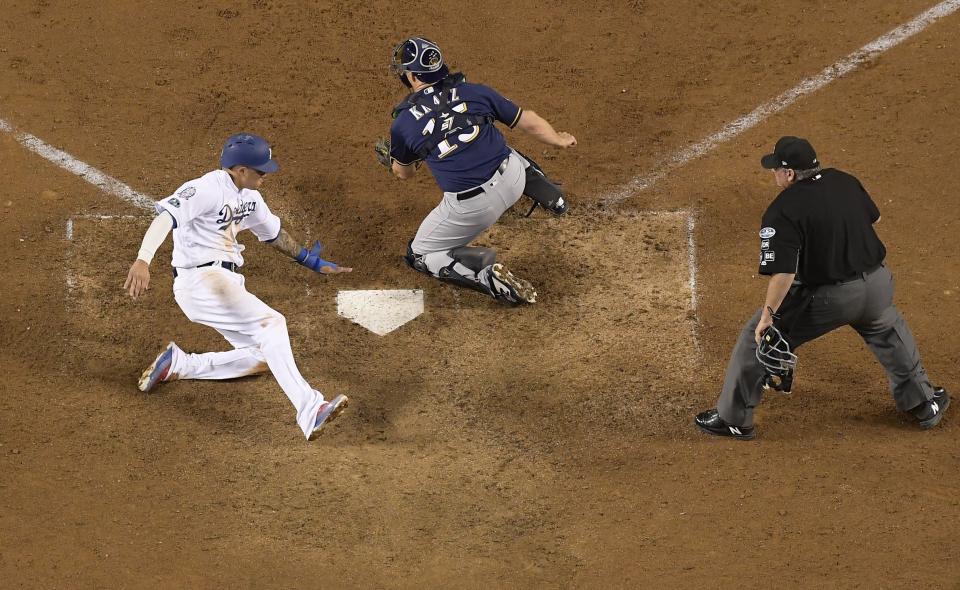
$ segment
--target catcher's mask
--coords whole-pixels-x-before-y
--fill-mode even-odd
[[[760,342],[756,351],[756,357],[766,371],[764,382],[764,388],[773,389],[787,393],[791,391],[794,372],[798,356],[791,352],[791,348],[788,342],[777,328],[771,325],[761,335]]]
[[[410,88],[410,84],[405,75],[407,71],[411,72],[419,79],[427,83],[435,83],[448,75],[449,71],[444,62],[441,50],[437,44],[427,39],[420,37],[411,37],[403,41],[394,48],[391,61],[390,68],[406,86]]]

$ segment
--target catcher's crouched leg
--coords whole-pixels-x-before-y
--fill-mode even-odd
[[[568,209],[568,205],[559,186],[548,178],[545,172],[536,162],[520,152],[516,152],[527,164],[525,170],[526,180],[523,194],[529,197],[534,201],[534,205],[527,214],[528,217],[538,205],[558,216],[565,214]]]
[[[526,170],[526,183],[523,194],[529,197],[538,205],[558,216],[566,213],[568,209],[568,205],[560,188],[546,177],[543,172],[531,165]]]
[[[453,249],[446,253],[445,263],[449,260],[459,263],[475,273],[479,273],[483,269],[492,265],[496,262],[496,253],[492,248],[463,246]],[[436,277],[440,272],[434,273],[428,266],[425,259],[425,255],[413,253],[411,240],[408,245],[406,254],[403,258],[405,263],[413,269]]]
[[[411,268],[419,272],[433,276],[433,275],[427,267],[422,255],[415,254],[412,249],[412,240],[408,243],[407,252],[403,257],[404,262]]]
[[[450,255],[453,259],[476,273],[478,273],[485,268],[492,265],[496,262],[496,253],[492,248],[463,246],[450,251]]]
[[[424,255],[414,253],[410,243],[403,261],[413,269],[443,281],[478,291],[492,297],[496,298],[495,294],[489,286],[479,280],[479,272],[495,263],[496,255],[492,249],[479,247],[460,247],[443,254],[443,262],[448,263],[440,267],[434,272],[428,265]]]

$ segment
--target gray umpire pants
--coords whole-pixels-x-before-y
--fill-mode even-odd
[[[894,283],[892,275],[885,265],[875,271],[845,283],[817,287],[809,305],[789,331],[789,339],[795,348],[847,324],[859,333],[886,371],[897,410],[906,411],[933,398],[933,388],[923,367],[914,338],[903,317],[893,304]],[[763,393],[764,369],[756,357],[755,330],[761,314],[759,309],[743,327],[728,364],[721,394],[717,406],[720,417],[730,425],[753,426],[753,410],[760,403]]]
[[[413,253],[420,255],[428,270],[436,277],[440,270],[454,262],[449,251],[459,247],[466,246],[494,224],[521,196],[525,187],[527,161],[515,152],[511,152],[505,162],[488,181],[481,185],[483,193],[464,200],[457,200],[458,193],[445,192],[439,205],[430,212],[421,224],[411,246]],[[454,268],[461,276],[475,280],[480,279],[475,271],[457,263]]]

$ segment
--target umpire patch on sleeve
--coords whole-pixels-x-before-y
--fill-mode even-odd
[[[771,251],[768,251],[763,253],[763,259],[765,262],[767,261],[771,262],[775,261],[775,252]]]
[[[772,227],[765,227],[760,230],[759,234],[760,238],[764,239],[768,239],[772,238],[776,234],[776,230]]]
[[[760,246],[761,250],[768,250],[770,247],[770,241],[768,240],[762,240]]]

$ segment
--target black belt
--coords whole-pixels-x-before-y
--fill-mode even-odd
[[[484,192],[484,188],[481,186],[457,194],[457,200],[460,201],[466,200],[474,197]]]
[[[229,270],[233,272],[239,272],[238,269],[239,268],[237,264],[231,262],[217,261],[211,261],[206,263],[200,264],[193,268],[209,267],[211,266],[218,265],[223,268]],[[173,272],[174,278],[178,276],[177,268],[173,267]]]
[[[866,280],[867,276],[879,269],[884,263],[880,263],[864,271],[856,272],[831,284],[840,285],[850,283],[861,280]]]
[[[456,197],[458,201],[466,200],[474,197],[484,192],[483,185],[458,193]],[[509,157],[501,163],[496,172],[502,174],[507,168],[509,161]]]

